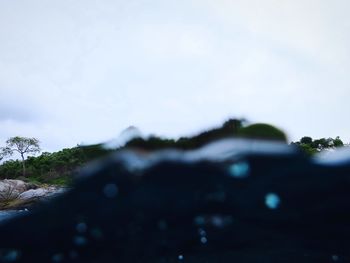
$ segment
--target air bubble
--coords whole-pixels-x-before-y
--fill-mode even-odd
[[[245,178],[249,176],[250,171],[250,167],[248,163],[246,162],[239,162],[232,164],[229,168],[229,172],[232,177],[239,178]]]
[[[202,216],[196,216],[194,219],[194,223],[197,225],[201,226],[205,224],[206,221],[204,217]]]
[[[17,261],[20,257],[20,251],[13,249],[9,250],[1,251],[1,258],[3,262],[13,262]]]
[[[206,231],[204,229],[200,228],[199,230],[198,228],[198,233],[202,236],[206,236]]]
[[[86,223],[82,222],[80,223],[78,223],[76,227],[77,232],[81,233],[85,233],[87,229],[87,227]]]
[[[114,198],[118,193],[118,188],[116,184],[106,184],[103,189],[103,192],[106,197],[110,198]]]
[[[183,255],[179,255],[178,257],[179,258],[177,259],[182,261],[184,258],[184,256]]]
[[[337,255],[332,255],[332,260],[334,261],[338,261],[339,260],[339,256]]]
[[[207,238],[203,236],[203,238],[202,236],[200,240],[202,244],[206,244],[207,242]]]
[[[59,262],[63,261],[64,257],[63,254],[59,253],[52,256],[52,262]]]
[[[226,216],[214,215],[211,219],[211,221],[212,225],[218,228],[222,228],[227,226],[233,223],[233,219],[232,216]]]
[[[281,201],[280,198],[277,194],[273,193],[268,193],[265,197],[265,205],[270,209],[277,209],[280,205]]]
[[[85,246],[87,243],[87,239],[85,237],[81,236],[75,236],[73,239],[73,243],[77,246]]]

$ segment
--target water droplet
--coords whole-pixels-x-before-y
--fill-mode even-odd
[[[17,261],[20,257],[20,251],[13,249],[9,250],[1,251],[1,258],[3,262],[13,262]]]
[[[241,161],[233,164],[229,167],[229,172],[232,177],[239,178],[244,178],[249,176],[250,171],[250,167],[248,163],[246,162]]]
[[[64,257],[64,255],[60,253],[53,255],[52,258],[52,262],[59,262],[63,261]]]
[[[232,216],[226,216],[218,215],[214,215],[213,217],[212,215],[211,221],[212,225],[216,227],[221,228],[225,227],[233,223],[233,219]]]
[[[178,260],[183,260],[184,258],[184,256],[180,254],[178,257]]]
[[[206,231],[204,229],[200,228],[199,230],[198,228],[198,233],[202,236],[206,236]]]
[[[86,223],[82,222],[81,222],[77,224],[76,228],[77,232],[81,233],[85,233],[87,229],[87,227]]]
[[[73,239],[73,243],[77,246],[85,246],[87,243],[87,239],[85,237],[81,236],[75,236]]]
[[[226,227],[232,224],[233,222],[233,217],[228,215],[215,214],[213,215],[204,215],[198,216],[194,218],[194,224],[201,227],[210,225],[215,227],[220,228]]]
[[[281,201],[278,195],[274,193],[268,193],[265,197],[265,205],[270,209],[277,209],[280,205]]]
[[[110,183],[112,184],[106,184],[103,189],[103,192],[106,197],[110,198],[114,198],[118,193],[118,188],[116,184]]]
[[[339,256],[337,255],[332,255],[332,260],[334,261],[338,261],[339,260]]]
[[[206,244],[207,242],[207,238],[203,236],[203,238],[202,236],[200,240],[202,244]]]
[[[205,218],[202,216],[196,216],[194,219],[194,223],[199,226],[201,226],[205,224]]]

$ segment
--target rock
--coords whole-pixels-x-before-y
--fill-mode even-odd
[[[21,180],[5,179],[0,181],[0,191],[2,191],[8,188],[9,187],[11,187],[17,190],[18,191],[22,192],[26,190],[27,190],[27,183]]]
[[[48,194],[49,190],[44,188],[40,188],[36,189],[32,189],[24,192],[19,195],[18,198],[22,199],[26,199],[33,198],[42,197]]]
[[[19,180],[14,180],[6,179],[1,181],[0,182],[0,200],[4,200],[17,198],[20,194],[28,189],[28,185],[23,181]]]
[[[50,197],[57,194],[61,193],[65,190],[63,188],[49,187],[45,188],[43,188],[31,189],[22,193],[17,197],[20,199],[24,199],[39,198],[43,198]]]
[[[0,181],[0,210],[17,209],[21,209],[33,206],[35,204],[39,201],[45,200],[65,191],[65,188],[52,186],[38,188],[38,186],[34,184],[25,182],[21,180],[12,180],[6,179]]]

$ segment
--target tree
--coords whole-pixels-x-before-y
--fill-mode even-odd
[[[337,136],[333,141],[334,146],[336,147],[340,147],[344,146],[344,144],[342,140],[341,140],[339,136]]]
[[[322,138],[313,140],[311,137],[302,137],[299,142],[291,143],[295,145],[296,145],[302,149],[305,152],[310,155],[326,150],[335,150],[336,148],[344,146],[344,144],[342,140],[341,140],[339,136],[338,135],[335,139],[331,138]]]
[[[17,137],[12,137],[7,140],[6,142],[6,146],[1,148],[0,154],[0,158],[13,155],[14,152],[18,152],[20,154],[22,161],[22,168],[23,176],[27,175],[26,174],[25,159],[25,155],[39,153],[41,150],[39,144],[39,140],[35,138],[31,138],[16,136]]]
[[[285,142],[287,142],[287,137],[285,133],[281,130],[280,129],[268,124],[264,123],[256,123],[242,128],[238,130],[238,136],[240,137],[244,137],[252,139],[274,140]]]
[[[305,136],[301,138],[300,141],[301,144],[308,144],[308,145],[312,144],[313,140],[312,138],[308,136]]]

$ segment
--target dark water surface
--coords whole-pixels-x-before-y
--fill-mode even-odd
[[[291,147],[277,143],[253,141],[229,140],[211,144],[197,151],[164,151],[148,154],[133,152],[123,152],[91,164],[82,170],[76,182],[74,189],[24,215],[0,225],[0,262],[103,262],[162,263],[185,262],[193,263],[266,262],[298,263],[303,262],[350,262],[350,152],[348,148],[311,159]]]
[[[14,217],[15,216],[21,215],[23,212],[27,212],[25,211],[21,211],[12,210],[8,211],[0,211],[0,223],[7,219],[10,219]]]

